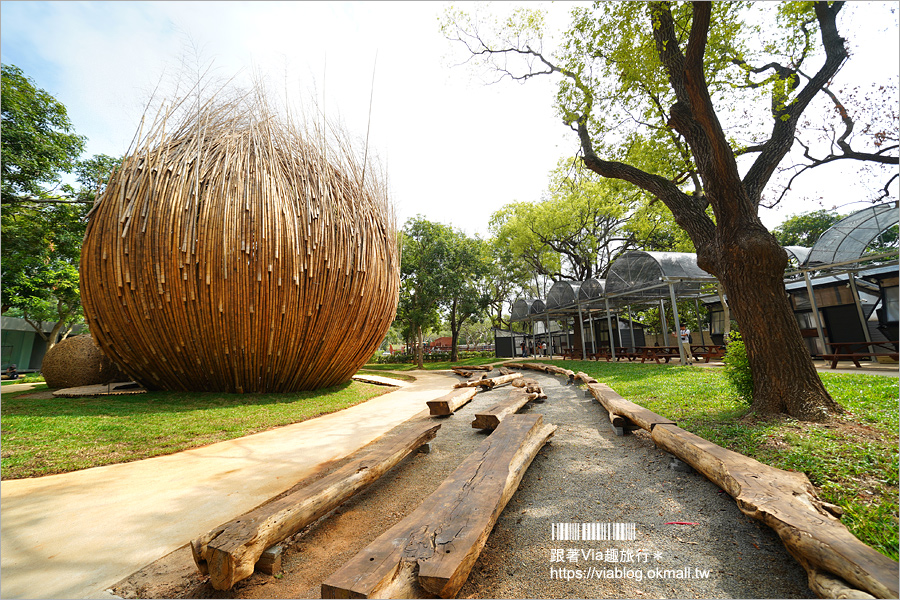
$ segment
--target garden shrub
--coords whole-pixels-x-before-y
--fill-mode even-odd
[[[734,330],[729,333],[726,342],[726,353],[723,359],[726,378],[739,397],[748,404],[752,403],[754,389],[751,368],[747,357],[746,348],[738,331]]]

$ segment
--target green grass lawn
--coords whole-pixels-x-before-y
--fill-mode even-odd
[[[34,390],[2,394],[2,455],[0,473],[2,479],[33,477],[158,456],[251,434],[337,411],[371,399],[395,388],[353,381],[323,390],[285,394],[244,394],[151,392],[146,394],[73,399],[63,398],[40,399],[27,397],[47,387],[40,386]]]
[[[859,374],[820,374],[826,389],[847,412],[823,424],[803,422],[788,418],[761,418],[749,414],[749,407],[732,392],[721,370],[686,366],[603,363],[567,360],[549,362],[568,369],[584,372],[609,385],[623,397],[677,422],[679,426],[717,444],[781,469],[805,472],[823,499],[844,508],[843,523],[862,541],[895,560],[898,556],[898,409],[898,378]]]

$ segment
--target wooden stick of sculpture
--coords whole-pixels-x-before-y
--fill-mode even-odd
[[[93,208],[82,251],[81,280],[85,315],[98,345],[132,377],[150,388],[235,392],[283,392],[332,386],[347,381],[372,354],[395,316],[399,287],[399,255],[394,214],[383,185],[369,168],[363,177],[348,145],[325,150],[321,135],[299,130],[272,113],[261,92],[230,101],[214,99],[199,106],[185,107],[183,117],[166,111],[137,140]]]

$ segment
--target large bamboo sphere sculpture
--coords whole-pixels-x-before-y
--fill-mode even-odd
[[[170,118],[159,118],[114,174],[90,216],[81,259],[82,300],[91,331],[102,350],[136,380],[152,389],[232,392],[284,392],[322,388],[345,382],[370,358],[394,319],[399,287],[399,254],[394,215],[383,186],[345,148],[324,148],[318,135],[306,135],[272,116],[260,100],[251,103],[208,104],[174,126]]]

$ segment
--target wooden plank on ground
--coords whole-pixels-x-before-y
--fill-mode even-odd
[[[492,378],[487,378],[477,382],[476,385],[488,390],[508,384],[517,379],[524,376],[520,373],[512,373],[508,375],[503,375]]]
[[[464,388],[453,391],[439,398],[426,402],[429,408],[431,416],[445,416],[450,415],[467,403],[475,396],[478,390],[474,387],[470,388]]]
[[[513,415],[505,420],[411,515],[384,533],[324,582],[321,589],[322,598],[365,598],[454,597],[466,580],[502,510],[515,492],[525,472],[539,450],[551,437],[557,427],[543,423],[542,415]]]
[[[460,382],[454,385],[454,388],[472,387],[476,386],[489,389],[507,384],[516,379],[523,377],[522,373],[513,373],[509,375],[504,375],[492,378],[474,379],[463,382]]]
[[[612,415],[619,415],[627,419],[645,430],[650,431],[656,426],[662,424],[676,424],[672,420],[665,418],[623,398],[607,385],[600,383],[587,384],[590,392],[607,410]]]
[[[193,557],[201,574],[209,574],[211,583],[215,589],[226,590],[253,573],[255,564],[266,549],[292,535],[326,514],[375,481],[414,450],[434,438],[440,425],[431,420],[422,420],[411,425],[401,426],[398,432],[384,436],[362,449],[359,457],[325,477],[284,497],[259,507],[244,515],[217,527],[191,542]]]
[[[805,474],[780,470],[719,446],[673,425],[657,425],[651,432],[652,439],[660,447],[692,466],[732,496],[743,513],[761,521],[775,530],[789,551],[808,572],[810,588],[822,597],[860,597],[858,589],[879,598],[900,598],[898,582],[898,563],[862,543],[834,515],[837,507],[821,501]]]
[[[535,380],[531,378],[518,378],[512,381],[512,386],[518,388],[524,388],[525,392],[541,394],[542,390],[540,384]]]
[[[596,379],[589,375],[583,372],[576,372],[575,379],[580,381],[586,384],[594,383],[598,383]]]
[[[562,375],[570,379],[570,380],[574,380],[575,373],[571,370],[562,368],[554,365],[546,365],[545,369],[547,373],[551,373],[557,375]]]
[[[529,402],[536,399],[538,395],[537,393],[530,393],[520,389],[513,389],[506,399],[498,404],[483,412],[476,413],[472,425],[473,428],[485,430],[486,429],[493,430],[497,428],[502,420],[508,416],[514,414]]]

